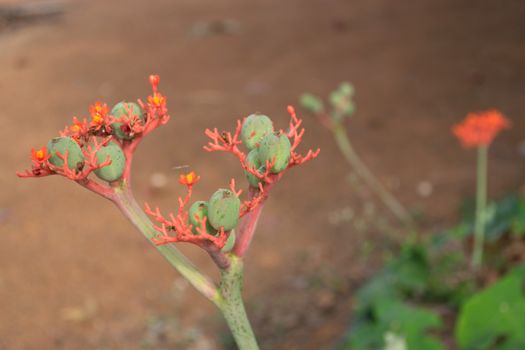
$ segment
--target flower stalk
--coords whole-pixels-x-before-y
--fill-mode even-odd
[[[482,266],[486,224],[487,219],[486,215],[487,193],[488,183],[487,179],[488,175],[488,154],[489,148],[493,141],[500,131],[510,128],[510,121],[497,110],[482,111],[484,112],[469,113],[463,121],[453,126],[452,131],[465,148],[477,148],[476,195],[476,208],[474,230],[474,240],[471,264],[473,270],[478,271]]]
[[[220,291],[221,299],[218,306],[224,317],[239,348],[243,350],[258,350],[259,348],[256,339],[245,310],[242,295],[243,282],[244,278],[243,273],[243,259],[233,254],[231,256],[231,264],[228,269],[221,271],[221,278]]]
[[[348,135],[344,127],[339,123],[333,125],[331,128],[334,138],[340,151],[351,167],[355,170],[358,175],[378,197],[384,204],[396,217],[399,221],[412,230],[416,227],[415,223],[410,214],[405,208],[383,185],[375,176],[361,159],[353,147],[348,137]]]
[[[397,220],[409,229],[413,235],[417,233],[416,224],[409,212],[386,187],[382,184],[359,156],[351,143],[343,122],[355,112],[355,105],[353,100],[354,88],[351,84],[345,82],[332,92],[329,99],[332,109],[327,111],[322,100],[316,96],[311,94],[305,94],[301,96],[301,102],[302,106],[314,114],[322,125],[331,132],[338,148],[341,153],[350,166],[356,173],[359,179],[364,182],[386,207],[390,210]]]
[[[476,209],[474,235],[474,246],[471,263],[474,270],[478,270],[482,266],[483,258],[483,252],[485,232],[486,222],[487,185],[488,163],[488,145],[482,145],[478,147],[477,154],[477,168],[476,201]]]

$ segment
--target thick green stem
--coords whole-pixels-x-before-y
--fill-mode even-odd
[[[227,268],[221,270],[221,283],[219,288],[206,276],[196,269],[179,250],[172,245],[154,246],[169,262],[175,268],[202,294],[215,304],[223,314],[240,350],[259,350],[258,346],[244,307],[242,296],[243,274],[243,265],[242,258],[238,257],[233,253],[229,255],[231,262]],[[132,194],[123,183],[114,187],[114,193],[111,198],[138,230],[150,241],[158,235],[151,221],[137,203]]]
[[[364,163],[355,151],[349,139],[346,131],[341,124],[335,124],[332,129],[336,142],[342,154],[361,179],[370,187],[383,202],[402,223],[411,229],[415,229],[415,224],[410,215],[400,202],[389,192],[373,174]]]
[[[478,147],[477,168],[477,180],[476,203],[476,212],[474,234],[474,248],[472,258],[472,266],[474,270],[478,270],[481,267],[483,259],[483,251],[485,231],[486,215],[487,187],[488,157],[488,146],[483,145]]]
[[[218,305],[223,314],[240,350],[258,350],[259,348],[254,334],[247,316],[242,298],[243,276],[243,260],[231,253],[231,264],[229,268],[221,272],[221,280],[220,291],[222,299]]]
[[[161,255],[165,257],[171,265],[177,269],[196,289],[216,305],[219,305],[221,298],[218,289],[212,281],[206,276],[196,269],[194,265],[173,245],[161,245],[155,247]],[[113,199],[116,205],[121,209],[124,214],[142,234],[146,237],[149,242],[159,234],[154,228],[154,225],[137,203],[132,194],[124,184],[114,188],[115,194]]]

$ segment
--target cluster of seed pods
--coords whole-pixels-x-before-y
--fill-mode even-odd
[[[235,189],[235,180],[231,181],[229,188],[218,189],[207,201],[195,201],[189,206],[193,187],[201,178],[192,172],[180,176],[179,182],[188,189],[184,198],[179,197],[179,209],[165,218],[157,207],[154,211],[146,202],[145,210],[158,224],[153,226],[159,233],[152,241],[158,245],[176,242],[188,242],[196,244],[209,251],[224,251],[231,248],[235,242],[233,231],[243,217],[261,205],[268,195],[268,191],[288,168],[305,162],[316,157],[319,151],[309,151],[304,157],[294,151],[301,141],[305,129],[300,129],[302,121],[298,119],[293,108],[289,106],[288,110],[292,118],[288,130],[275,130],[272,120],[263,114],[255,113],[238,122],[234,134],[227,132],[219,133],[217,129],[204,131],[211,140],[204,148],[208,151],[227,151],[238,157],[249,184],[249,198],[242,202],[239,197],[243,191]],[[110,111],[106,104],[97,102],[89,108],[90,120],[73,117],[73,122],[59,133],[59,137],[51,139],[46,146],[31,152],[32,168],[16,174],[21,177],[40,177],[50,175],[62,175],[118,204],[117,188],[129,187],[131,163],[136,147],[145,136],[158,127],[167,123],[170,118],[167,112],[166,99],[158,90],[159,76],[151,75],[150,82],[154,93],[144,102],[119,102]],[[238,148],[242,144],[246,149],[247,153]],[[92,172],[99,180],[93,179]]]

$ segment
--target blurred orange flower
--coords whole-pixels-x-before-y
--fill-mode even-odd
[[[464,147],[469,148],[481,146],[486,146],[490,145],[499,132],[504,129],[508,129],[511,125],[510,121],[497,110],[490,110],[486,111],[469,113],[463,121],[453,126],[452,130],[454,134],[461,142]]]
[[[193,171],[189,173],[184,175],[185,174],[180,175],[179,178],[179,182],[184,185],[188,186],[192,186],[196,183],[197,183],[200,178],[200,176],[197,176],[195,172],[193,172]]]

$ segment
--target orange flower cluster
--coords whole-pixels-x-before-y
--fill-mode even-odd
[[[461,142],[464,147],[469,148],[490,145],[499,132],[510,127],[510,121],[497,110],[482,111],[484,112],[469,113],[463,121],[452,128],[453,133]]]

